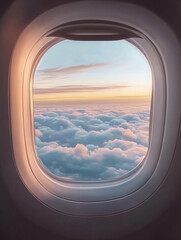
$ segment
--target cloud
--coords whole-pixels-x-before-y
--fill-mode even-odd
[[[54,143],[54,144],[47,146],[43,147],[40,152],[40,157],[43,162],[46,166],[53,173],[59,176],[71,178],[75,180],[100,180],[113,178],[118,177],[133,169],[140,161],[139,157],[143,157],[146,152],[142,149],[137,147],[133,148],[126,153],[119,148],[110,149],[106,148],[100,148],[93,151],[88,150],[87,146],[80,144],[76,144],[75,148],[65,147],[60,146]],[[137,159],[133,159],[135,154],[137,154]]]
[[[143,159],[146,154],[148,146],[149,124],[149,118],[150,114],[148,108],[142,111],[136,112],[132,108],[132,113],[123,109],[118,104],[117,108],[109,106],[105,104],[95,107],[88,106],[83,109],[79,107],[71,107],[65,109],[45,108],[35,109],[35,137],[37,153],[39,159],[46,167],[50,171],[57,176],[67,179],[78,180],[105,180],[115,178],[122,176],[136,167]]]
[[[127,86],[122,85],[104,86],[97,86],[85,85],[87,86],[79,85],[65,85],[60,87],[46,88],[34,88],[33,91],[34,94],[41,94],[58,93],[67,93],[84,92],[84,93],[87,92],[101,91],[108,90],[113,90],[117,89],[126,88]]]
[[[35,136],[38,137],[42,136],[42,132],[38,129],[35,129]]]
[[[61,77],[61,79],[68,76],[83,72],[83,71],[91,69],[95,69],[105,67],[111,64],[112,63],[106,62],[104,63],[90,64],[86,65],[82,65],[74,66],[63,68],[51,68],[40,70],[37,71],[36,82],[39,80],[43,79],[44,80],[49,80],[55,77]]]

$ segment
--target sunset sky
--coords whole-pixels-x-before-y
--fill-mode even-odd
[[[152,87],[151,72],[149,64],[145,57],[138,48],[126,41],[88,41],[77,41],[65,40],[51,47],[44,55],[38,65],[35,73],[34,86],[34,100],[39,102],[46,101],[62,102],[91,101],[118,101],[122,99],[139,98],[150,97]]]

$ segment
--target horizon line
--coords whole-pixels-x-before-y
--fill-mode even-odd
[[[114,103],[136,101],[151,101],[151,96],[121,96],[123,97],[105,98],[86,98],[71,98],[53,99],[35,99],[34,97],[33,102],[36,104],[43,104],[50,103],[48,104],[63,103],[65,104],[70,103],[68,104],[73,103]]]

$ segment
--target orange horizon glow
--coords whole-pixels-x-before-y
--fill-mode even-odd
[[[128,96],[86,96],[68,97],[56,97],[51,96],[47,97],[44,96],[34,95],[34,99],[33,97],[34,102],[72,102],[110,102],[131,101],[150,101],[151,97],[151,95],[146,95]]]

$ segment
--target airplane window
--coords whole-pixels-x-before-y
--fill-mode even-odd
[[[34,124],[35,146],[38,159],[48,171],[64,180],[73,181],[95,181],[110,180],[124,176],[134,170],[142,163],[148,150],[149,144],[150,115],[152,91],[152,72],[148,61],[144,54],[136,46],[125,40],[107,41],[85,41],[63,40],[50,48],[41,58],[36,68],[33,85],[34,117]]]
[[[3,109],[4,119],[7,123],[7,135],[5,139],[8,144],[2,159],[6,164],[2,177],[7,187],[7,193],[24,217],[40,228],[45,229],[61,239],[93,239],[98,240],[114,237],[118,239],[144,227],[165,211],[179,194],[179,160],[177,148],[180,129],[180,87],[181,63],[180,44],[174,31],[162,18],[138,4],[133,4],[122,1],[72,1],[57,5],[59,1],[52,1],[47,10],[45,5],[38,4],[37,12],[33,11],[35,5],[33,0],[29,5],[22,5],[22,11],[17,11],[19,4],[17,0],[3,20],[2,44],[7,42],[7,29],[9,42],[4,46],[1,57],[4,62],[3,75],[3,84],[6,90],[5,95],[7,108]],[[13,23],[11,16],[15,17],[18,28],[12,32]],[[64,228],[65,224],[70,224],[71,232]],[[6,168],[11,174],[9,178]],[[84,231],[79,231],[81,225]],[[10,148],[10,154],[6,153]]]
[[[27,188],[41,203],[61,213],[78,216],[92,216],[115,215],[119,213],[122,217],[119,222],[125,222],[128,230],[133,228],[133,222],[129,220],[131,216],[136,224],[138,220],[136,211],[148,212],[150,208],[147,203],[152,199],[154,207],[158,199],[157,193],[165,180],[173,161],[180,123],[179,101],[180,95],[178,87],[180,83],[180,46],[173,32],[164,22],[155,15],[145,9],[138,6],[119,2],[79,1],[74,3],[60,5],[43,13],[27,25],[15,43],[9,66],[9,98],[11,133],[15,164],[20,177]],[[132,213],[127,218],[125,213]]]

